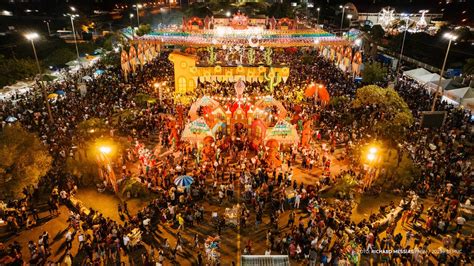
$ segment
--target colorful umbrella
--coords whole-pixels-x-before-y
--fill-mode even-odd
[[[48,95],[47,98],[50,99],[54,99],[58,97],[58,94],[54,93],[52,93]]]
[[[174,184],[178,186],[185,187],[189,187],[194,181],[194,180],[191,176],[183,175],[178,177],[174,180]]]

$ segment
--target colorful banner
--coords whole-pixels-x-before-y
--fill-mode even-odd
[[[137,53],[135,47],[133,45],[130,47],[129,54],[129,59],[132,71],[135,74],[138,61],[137,63]]]

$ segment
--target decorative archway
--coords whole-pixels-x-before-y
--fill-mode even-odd
[[[193,30],[195,25],[197,24],[198,28],[202,28],[204,24],[203,20],[201,18],[197,17],[191,17],[187,22],[187,26],[188,30]]]
[[[294,25],[294,21],[292,19],[288,18],[282,18],[278,20],[277,25],[280,30],[283,27],[287,27],[287,29],[292,29]]]

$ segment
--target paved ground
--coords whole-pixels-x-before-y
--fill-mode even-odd
[[[269,226],[269,218],[265,216],[262,224],[257,230],[252,223],[246,228],[241,228],[239,235],[237,228],[229,227],[224,228],[220,251],[224,265],[230,265],[231,261],[238,262],[239,246],[241,251],[250,240],[253,244],[253,254],[264,254],[265,248],[265,237],[266,231]],[[7,244],[15,240],[19,241],[23,248],[23,255],[29,259],[29,253],[27,249],[28,240],[37,241],[39,235],[44,231],[48,231],[51,237],[51,245],[53,253],[49,259],[53,261],[61,261],[65,253],[64,236],[68,223],[67,224],[68,210],[61,205],[61,215],[52,219],[47,218],[45,223],[30,230],[21,232],[19,236],[10,239]],[[197,252],[192,246],[192,239],[196,233],[200,236],[201,241],[217,233],[217,229],[210,220],[212,212],[223,213],[226,207],[230,207],[237,202],[224,201],[223,205],[219,205],[215,198],[203,201],[205,209],[205,222],[198,226],[185,228],[182,232],[185,241],[184,252],[178,255],[178,260],[181,265],[192,265],[195,261]],[[124,200],[126,200],[132,215],[148,203],[138,199],[122,199],[110,193],[100,193],[93,189],[86,189],[80,188],[77,197],[87,206],[95,209],[116,221],[120,221],[117,210],[117,205]],[[369,217],[371,213],[377,213],[381,205],[387,205],[392,199],[397,205],[401,197],[384,193],[379,196],[363,196],[356,199],[357,204],[353,208],[352,219],[356,222]],[[163,226],[156,227],[151,235],[144,235],[143,240],[147,249],[160,247],[166,237],[169,241],[172,248],[176,245],[176,230],[167,225]],[[294,166],[294,179],[299,183],[311,184],[317,180],[322,171],[318,168],[311,171]],[[129,265],[140,265],[140,255],[143,250],[134,250],[131,256],[123,256],[122,261]],[[340,171],[347,168],[347,164],[333,158],[332,174],[336,174]],[[287,230],[286,226],[289,213],[285,212],[280,220],[283,235]],[[72,254],[76,254],[78,259],[75,264],[80,265],[81,253],[77,254],[78,250],[78,244],[76,239],[73,244]],[[402,226],[399,221],[396,228],[395,233],[401,232],[405,237],[405,232],[409,225]],[[436,250],[441,244],[438,237],[433,237],[433,244],[429,247]],[[298,211],[296,219],[308,216],[304,211]],[[472,222],[463,229],[467,232],[472,232]],[[426,209],[434,203],[429,200],[425,200]],[[302,265],[304,264],[292,261],[292,265]],[[255,218],[253,214],[248,221],[253,222]],[[48,213],[42,213],[40,217],[46,217]],[[201,246],[201,251],[204,255],[204,250]]]

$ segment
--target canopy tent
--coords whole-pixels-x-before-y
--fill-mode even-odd
[[[414,79],[423,84],[425,83],[439,81],[439,75],[435,73],[430,73],[428,74],[427,74],[415,77]]]
[[[202,117],[199,117],[199,118],[187,124],[184,129],[181,138],[181,140],[185,141],[194,142],[198,142],[203,140],[208,136],[214,137],[212,132],[211,130]]]
[[[4,100],[12,98],[13,95],[18,94],[16,95],[27,93],[25,92],[31,91],[35,84],[35,82],[34,81],[30,81],[24,82],[26,81],[21,81],[12,85],[6,86],[2,88],[0,88],[0,100]]]
[[[267,129],[267,134],[266,132],[265,139],[266,141],[271,140],[275,140],[279,142],[281,144],[294,144],[299,142],[299,136],[295,126],[288,122],[283,120],[281,120],[277,122],[273,128]]]
[[[418,69],[413,69],[408,71],[404,71],[403,74],[404,75],[409,77],[413,79],[417,79],[415,78],[425,75],[430,74],[430,72],[423,68],[416,68]]]
[[[256,107],[259,108],[265,109],[266,107],[270,107],[275,106],[278,110],[279,112],[278,117],[281,119],[285,118],[287,114],[287,112],[283,105],[282,105],[280,101],[276,100],[271,96],[265,96],[261,98],[263,99],[258,100],[255,104]]]
[[[219,107],[221,105],[217,101],[207,96],[203,96],[195,102],[192,105],[190,109],[188,114],[191,118],[193,120],[197,119],[199,117],[198,110],[202,107],[209,106],[211,109],[211,111]]]
[[[438,76],[438,78],[436,81],[432,81],[425,83],[424,84],[425,89],[432,93],[436,92],[438,90],[439,84],[439,75],[435,74]],[[450,84],[452,80],[450,79],[442,79],[441,82],[441,88],[442,90],[446,90]]]
[[[70,61],[65,64],[68,66],[76,66],[81,65],[88,62],[88,60],[84,58],[80,57],[82,58],[79,58],[79,62],[77,59],[75,60]]]
[[[462,103],[463,100],[474,98],[474,88],[466,87],[457,89],[449,90],[448,90],[444,92],[444,96],[459,103]]]
[[[461,102],[461,105],[468,109],[472,111],[474,111],[474,98],[468,98],[470,99],[466,99]]]

